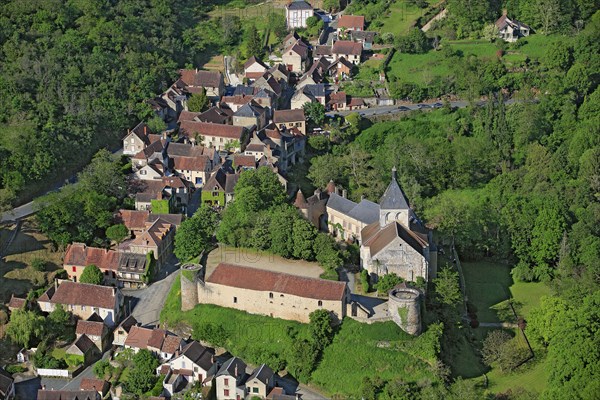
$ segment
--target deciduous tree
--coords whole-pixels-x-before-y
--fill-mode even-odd
[[[97,285],[101,285],[104,279],[104,276],[101,270],[97,266],[92,264],[85,267],[80,277],[80,282],[85,283]]]

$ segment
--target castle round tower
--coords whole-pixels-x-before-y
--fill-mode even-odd
[[[182,311],[192,310],[198,303],[198,282],[202,266],[197,264],[186,264],[181,267],[180,271],[181,289],[181,297]]]
[[[388,307],[389,312],[394,322],[402,329],[406,332],[412,335],[419,335],[421,332],[421,315],[420,304],[421,292],[417,289],[408,287],[405,285],[398,285],[389,292]]]

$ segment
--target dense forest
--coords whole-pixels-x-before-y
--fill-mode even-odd
[[[536,86],[521,91],[514,104],[507,105],[501,93],[489,93],[485,106],[453,110],[448,106],[429,113],[415,112],[396,121],[373,123],[352,118],[348,129],[333,129],[337,143],[332,148],[316,139],[309,140],[313,151],[320,154],[311,160],[309,177],[315,187],[324,187],[330,178],[348,188],[351,197],[358,201],[361,196],[377,201],[390,177],[391,168],[396,165],[403,188],[417,212],[442,240],[454,241],[462,257],[468,259],[494,258],[513,264],[512,276],[515,280],[548,282],[556,295],[542,304],[528,323],[528,333],[547,350],[551,370],[546,398],[593,398],[599,391],[597,366],[600,362],[598,314],[600,275],[600,92],[598,88],[600,65],[600,12],[597,12],[571,42],[555,43],[536,70]]]

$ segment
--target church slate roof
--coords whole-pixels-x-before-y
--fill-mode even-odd
[[[395,166],[392,170],[392,180],[390,184],[381,198],[379,203],[382,210],[389,210],[408,209],[410,208],[407,199],[399,185],[397,181],[396,172]]]
[[[380,209],[379,205],[375,203],[365,199],[364,199],[350,211],[348,215],[353,218],[366,224],[369,224],[379,220]]]
[[[339,212],[344,214],[348,214],[357,204],[350,200],[335,193],[331,193],[327,205],[327,207],[331,208]]]

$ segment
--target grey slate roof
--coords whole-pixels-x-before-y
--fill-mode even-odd
[[[266,385],[272,383],[271,380],[274,374],[273,370],[265,364],[262,364],[262,365],[256,368],[253,372],[248,379],[249,381],[256,378],[257,379],[261,382]]]
[[[360,203],[353,208],[348,214],[351,217],[366,224],[369,224],[379,220],[380,209],[379,205],[375,203],[365,199],[363,199]]]
[[[312,10],[313,8],[310,4],[302,0],[298,0],[300,1],[292,1],[287,7],[288,9],[293,10]]]
[[[197,342],[195,340],[183,348],[181,355],[185,356],[193,362],[201,367],[207,372],[213,365],[212,358],[214,355],[214,351],[203,346]]]
[[[238,84],[235,89],[233,94],[234,96],[241,95],[248,95],[252,96],[254,93],[255,89],[256,88],[239,84]]]
[[[246,103],[234,113],[234,116],[245,117],[257,117],[262,114],[264,110],[260,107],[256,105],[250,103]]]
[[[2,368],[0,366],[0,396],[7,396],[10,389],[13,384],[14,380],[12,377],[12,375],[7,372]]]
[[[246,368],[246,364],[240,359],[236,357],[232,357],[223,364],[215,376],[227,375],[238,378],[235,375],[235,368],[237,365],[238,371],[238,375],[242,377],[245,373]]]
[[[308,93],[315,97],[325,97],[325,84],[319,83],[321,84],[312,84],[306,85],[303,89],[305,93]]]
[[[329,207],[344,214],[348,214],[357,204],[354,202],[335,193],[331,193],[327,205]]]
[[[379,203],[382,210],[406,209],[410,209],[407,199],[399,185],[397,181],[396,174],[396,168],[394,167],[392,171],[392,180],[385,192],[381,198]]]

